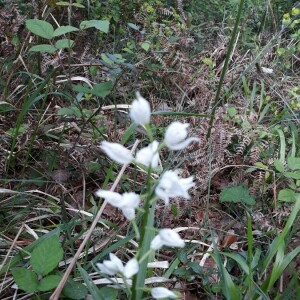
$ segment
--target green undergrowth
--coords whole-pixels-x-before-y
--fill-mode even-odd
[[[176,228],[186,243],[185,248],[172,251],[164,249],[148,259],[157,265],[150,269],[143,263],[144,276],[133,278],[134,295],[143,295],[143,299],[151,299],[151,287],[163,286],[191,298],[258,299],[300,299],[299,245],[300,175],[300,148],[299,37],[300,12],[294,1],[206,1],[199,7],[198,1],[149,1],[49,1],[45,4],[15,1],[13,8],[0,1],[0,10],[10,21],[7,26],[0,20],[1,61],[0,98],[0,251],[1,299],[26,296],[32,299],[49,299],[61,282],[66,270],[85,237],[97,213],[102,209],[103,201],[94,195],[99,188],[109,190],[117,180],[117,193],[131,192],[142,193],[149,188],[146,178],[151,175],[156,180],[160,175],[141,173],[139,167],[130,165],[120,173],[121,167],[105,156],[98,146],[103,140],[120,143],[130,150],[138,139],[141,146],[148,146],[147,129],[132,124],[128,112],[136,91],[140,92],[152,105],[151,131],[154,139],[163,140],[168,124],[175,121],[190,123],[191,134],[198,135],[208,156],[199,158],[192,146],[185,152],[162,152],[161,169],[180,168],[184,178],[195,174],[196,186],[189,201],[172,200],[169,208],[163,208],[159,201],[157,212],[147,226]],[[62,299],[130,299],[121,281],[113,289],[110,277],[100,273],[96,266],[114,252],[125,262],[139,251],[135,238],[136,228],[124,219],[119,210],[107,205],[60,292]],[[137,215],[137,228],[143,227],[145,219],[142,208]],[[219,161],[213,155],[227,152]],[[219,129],[220,143],[213,138]]]

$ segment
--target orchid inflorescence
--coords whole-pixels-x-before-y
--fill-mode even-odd
[[[165,147],[174,151],[183,149],[193,142],[200,140],[195,137],[188,137],[188,125],[177,121],[170,124],[167,128],[165,133],[164,140],[160,143],[153,139],[150,126],[151,110],[149,102],[145,99],[137,91],[136,98],[132,103],[129,115],[134,123],[144,127],[151,142],[148,146],[138,150],[134,156],[127,148],[120,144],[103,141],[100,146],[110,159],[120,164],[124,165],[132,163],[150,171],[157,170],[160,163],[159,151]],[[114,254],[110,253],[110,260],[105,260],[101,263],[96,264],[97,268],[104,274],[111,276],[118,274],[122,276],[124,280],[129,279],[135,275],[138,276],[139,269],[139,265],[152,251],[156,251],[160,249],[164,246],[181,248],[185,246],[185,242],[181,238],[178,233],[171,229],[164,228],[159,230],[157,235],[153,238],[146,253],[140,253],[136,257],[129,260],[124,266],[121,260]],[[162,174],[158,180],[151,182],[154,191],[144,208],[147,209],[159,199],[163,200],[165,205],[169,204],[170,198],[177,197],[182,197],[186,199],[191,199],[188,190],[195,185],[193,176],[186,178],[181,178],[176,170],[167,170]],[[132,222],[136,231],[138,231],[135,221],[136,210],[139,208],[141,201],[144,197],[132,192],[120,194],[115,192],[99,189],[96,193],[97,196],[105,199],[109,204],[120,209],[127,220]],[[156,299],[169,298],[174,299],[179,295],[163,287],[156,287],[151,290],[152,297]],[[136,232],[137,240],[141,235]],[[145,228],[140,229],[145,231]]]

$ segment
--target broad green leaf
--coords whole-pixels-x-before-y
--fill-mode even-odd
[[[298,157],[289,157],[288,160],[288,165],[291,170],[300,170],[300,158]]]
[[[281,55],[285,52],[285,48],[278,48],[276,52],[277,52],[278,55]]]
[[[282,173],[284,172],[284,167],[283,163],[279,160],[275,160],[274,163],[274,167],[275,165],[276,170]]]
[[[49,275],[49,276],[42,278],[43,279],[39,282],[38,289],[40,291],[49,291],[55,288],[56,288],[59,283],[61,279],[62,278],[58,275]]]
[[[187,253],[182,251],[181,251],[177,253],[177,256],[180,261],[180,262],[185,263],[187,263],[188,259],[187,258]]]
[[[37,291],[38,285],[38,277],[36,273],[31,270],[30,270],[23,268],[15,268],[13,269],[12,270],[12,274],[15,281],[19,288],[25,291],[26,292],[31,293]]]
[[[187,266],[188,265],[196,274],[202,274],[203,272],[203,268],[198,264],[200,263],[192,262],[188,262]]]
[[[55,46],[57,49],[70,48],[74,45],[74,41],[73,40],[65,39],[62,39],[58,40],[55,44]]]
[[[57,4],[55,5],[64,6],[68,6],[71,4],[69,2],[65,1],[60,1],[55,3]]]
[[[67,25],[69,26],[62,26],[56,29],[53,34],[53,37],[57,37],[58,36],[63,35],[70,32],[78,31],[79,29],[75,27],[71,26]]]
[[[63,107],[58,110],[58,115],[63,116],[70,116],[81,117],[82,115],[80,110],[76,107]]]
[[[77,2],[73,3],[72,2],[72,6],[79,8],[85,8],[85,6],[79,3],[75,3]]]
[[[145,41],[145,43],[144,41],[141,45],[141,48],[145,50],[145,51],[149,51],[151,45],[150,42]]]
[[[300,171],[295,171],[293,172],[285,172],[284,175],[285,177],[295,179],[300,179]]]
[[[42,236],[37,240],[33,241],[32,243],[27,246],[23,248],[22,252],[19,252],[16,256],[11,258],[9,262],[10,263],[5,264],[0,270],[0,275],[2,275],[6,272],[11,268],[21,261],[23,258],[27,256],[29,252],[30,252],[39,244],[45,239],[46,239],[51,236],[56,235],[60,233],[60,228],[55,228],[54,230]]]
[[[92,93],[95,95],[103,98],[110,94],[113,87],[113,83],[110,81],[107,82],[96,84],[93,86]]]
[[[58,50],[54,47],[54,46],[46,44],[42,44],[34,46],[29,49],[29,52],[44,52],[52,54],[53,53]]]
[[[128,26],[133,29],[137,31],[139,31],[140,27],[140,26],[137,25],[132,23],[127,23]]]
[[[11,128],[6,131],[7,134],[11,136],[13,136],[17,134],[17,133],[20,134],[24,133],[28,130],[29,126],[28,124],[19,124],[21,125],[17,128]]]
[[[105,33],[108,33],[109,29],[109,21],[105,20],[89,20],[85,21],[82,21],[80,24],[80,29],[85,29],[94,27],[95,28]]]
[[[63,257],[63,250],[59,240],[58,236],[54,236],[44,240],[42,243],[41,243],[33,250],[30,261],[34,271],[41,275],[45,275],[55,269],[55,268]]]
[[[289,189],[284,189],[280,190],[280,191],[278,195],[278,200],[288,202],[292,202],[296,201],[296,194],[293,190]]]
[[[221,202],[235,202],[233,203],[243,202],[246,204],[250,205],[254,205],[255,203],[255,201],[254,197],[249,194],[249,192],[248,188],[242,185],[237,185],[239,186],[235,186],[223,189],[220,195]]]
[[[105,295],[105,300],[115,300],[119,298],[117,298],[118,296],[118,290],[114,288],[110,287],[103,287],[100,289],[100,293],[103,295]]]
[[[81,93],[88,93],[86,94],[92,93],[92,90],[86,85],[72,85],[72,89],[76,92]]]
[[[52,39],[53,37],[54,30],[52,25],[49,23],[43,20],[35,19],[30,19],[26,21],[26,25],[27,29],[36,35],[37,35],[46,39]]]
[[[84,299],[87,294],[88,290],[87,290],[86,286],[81,283],[76,282],[69,278],[63,289],[62,294],[66,297],[72,299]]]
[[[228,111],[229,116],[233,117],[233,116],[237,115],[237,109],[233,106],[231,106],[227,108],[227,113]]]
[[[102,53],[101,55],[101,59],[106,63],[110,65],[113,65],[115,63],[110,59],[108,58],[106,54]]]

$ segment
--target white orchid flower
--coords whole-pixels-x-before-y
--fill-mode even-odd
[[[146,147],[139,150],[137,153],[135,158],[136,162],[140,163],[148,167],[150,166],[153,168],[154,168],[158,167],[159,161],[159,154],[157,150],[158,150],[159,142],[155,141],[154,141]]]
[[[139,195],[136,194],[132,192],[128,193],[125,193],[122,195],[118,193],[99,189],[96,193],[97,196],[103,198],[109,203],[113,206],[118,208],[121,209],[125,217],[130,221],[134,219],[135,217],[135,209],[139,206],[140,200]]]
[[[151,242],[151,246],[150,244],[151,249],[158,250],[164,246],[175,247],[179,248],[183,248],[185,245],[185,244],[184,240],[182,240],[178,233],[174,231],[171,229],[161,229],[158,235],[157,234]]]
[[[134,259],[130,259],[125,266],[124,269],[123,273],[126,278],[128,279],[132,277],[133,276],[138,273],[139,269],[139,265],[137,259],[133,258]]]
[[[109,254],[110,260],[104,260],[103,263],[98,263],[96,264],[97,268],[103,273],[112,276],[119,272],[123,273],[124,269],[123,263],[122,262],[115,254],[111,253]]]
[[[136,92],[136,95],[137,99],[136,99],[132,102],[130,112],[130,116],[133,121],[134,122],[139,125],[145,125],[150,123],[151,111],[150,105],[148,101],[144,98],[143,98],[139,92]]]
[[[156,195],[165,202],[166,205],[170,204],[169,203],[169,198],[174,197],[182,197],[186,199],[190,199],[190,195],[188,194],[188,190],[196,184],[193,181],[194,177],[192,176],[191,176],[187,178],[180,178],[177,173],[178,172],[174,171],[169,170],[164,173],[161,178],[155,190]]]
[[[130,151],[122,145],[117,143],[112,143],[105,141],[103,141],[100,146],[100,147],[111,159],[120,164],[128,164],[132,162],[133,161],[133,157]]]
[[[179,297],[175,294],[175,293],[171,291],[166,288],[162,287],[151,288],[151,294],[154,299],[161,299],[166,298],[175,299]]]
[[[195,137],[193,137],[187,138],[188,133],[187,129],[189,126],[189,124],[185,124],[178,122],[173,122],[168,126],[165,134],[165,138],[164,140],[168,148],[172,150],[180,150],[185,148],[191,143],[194,141],[199,141],[199,139]]]
[[[134,275],[138,273],[139,267],[138,261],[134,258],[128,261],[126,265],[124,266],[122,262],[115,254],[111,253],[108,255],[110,256],[110,260],[104,260],[103,263],[97,263],[96,266],[101,272],[108,275],[113,276],[118,273],[122,273],[127,279],[131,278]]]

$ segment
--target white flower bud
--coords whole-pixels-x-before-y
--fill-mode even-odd
[[[153,168],[154,168],[158,167],[159,161],[159,154],[157,151],[159,144],[157,141],[153,141],[152,143],[147,146],[148,147],[143,148],[137,152],[135,160],[139,163],[140,163],[148,167],[150,166]]]
[[[150,105],[148,101],[141,96],[139,92],[137,92],[136,95],[137,99],[136,99],[132,102],[130,112],[130,116],[133,121],[134,122],[139,125],[145,125],[149,123],[150,123],[151,111]]]
[[[166,298],[175,299],[179,297],[175,294],[175,293],[171,291],[166,288],[162,287],[151,288],[151,294],[154,299],[161,299]]]
[[[187,128],[190,124],[185,124],[178,122],[172,122],[167,128],[165,135],[165,142],[168,148],[172,150],[180,150],[186,148],[191,142],[200,140],[198,138],[194,137],[187,138],[188,133]]]
[[[178,233],[170,229],[161,229],[158,235],[154,237],[154,238],[151,243],[150,247],[155,250],[158,250],[164,246],[175,247],[182,248],[186,245],[185,244],[184,240],[182,240]]]
[[[100,146],[101,149],[113,160],[118,163],[123,164],[128,164],[132,162],[133,161],[133,157],[130,151],[122,145],[117,143],[112,143],[105,141],[103,141]]]

